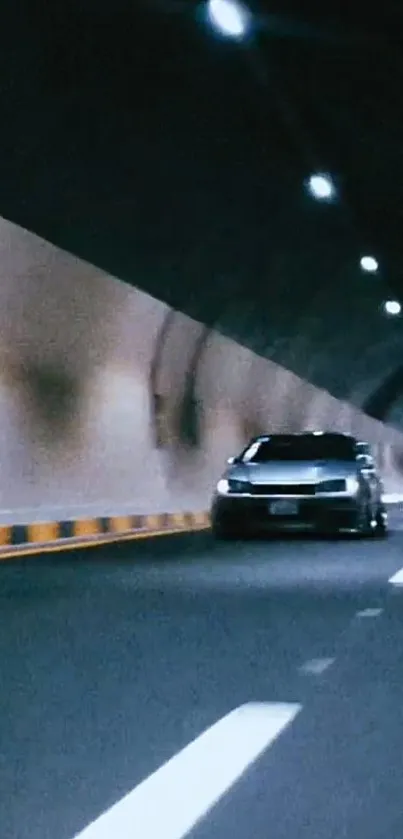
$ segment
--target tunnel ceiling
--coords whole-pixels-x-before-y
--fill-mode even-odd
[[[401,380],[402,320],[384,316],[381,306],[385,298],[403,298],[402,200],[403,196],[403,60],[402,43],[403,11],[397,1],[365,8],[365,15],[348,0],[319,4],[309,0],[251,4],[256,27],[248,43],[234,44],[217,37],[205,22],[203,5],[189,0],[115,0],[113,4],[85,0],[44,4],[12,3],[3,17],[0,38],[1,85],[0,214],[226,333],[326,389],[363,407],[391,403],[381,396],[386,382]],[[331,173],[336,187],[336,199],[328,204],[314,201],[303,186],[306,178],[317,170]],[[381,267],[377,275],[365,274],[358,267],[361,255],[374,253]],[[393,423],[403,423],[403,417],[394,404]]]

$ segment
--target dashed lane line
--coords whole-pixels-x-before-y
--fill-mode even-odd
[[[297,703],[249,703],[239,707],[221,719],[166,763],[108,811],[77,835],[75,839],[132,839],[137,836],[143,839],[183,839],[192,829],[220,800],[231,787],[297,716],[303,706]]]
[[[337,657],[323,657],[321,658],[312,658],[303,663],[298,669],[302,673],[313,675],[321,675],[335,663]],[[368,608],[358,610],[348,624],[345,631],[348,631],[351,627],[353,618],[364,619],[373,619],[381,616],[384,611],[382,607],[366,607]]]
[[[326,671],[334,662],[336,658],[316,658],[308,660],[304,664],[300,666],[299,670],[304,673],[315,675],[320,675]]]
[[[356,617],[361,619],[362,618],[375,618],[381,616],[384,610],[381,608],[377,608],[367,608],[356,612]]]
[[[398,571],[391,577],[389,578],[389,582],[391,585],[398,586],[403,586],[403,568]]]

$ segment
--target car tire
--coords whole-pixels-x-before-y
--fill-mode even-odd
[[[226,525],[221,522],[217,521],[218,522],[213,522],[211,530],[214,539],[218,541],[231,541],[240,538],[239,534],[232,528]]]
[[[320,538],[331,541],[340,539],[341,533],[340,528],[335,526],[329,526],[324,528],[319,529],[317,532]]]
[[[388,530],[387,515],[385,507],[382,505],[380,505],[377,511],[376,518],[376,526],[374,530],[374,536],[377,538],[387,538],[388,534]]]
[[[374,535],[375,529],[372,525],[371,509],[368,500],[363,500],[357,513],[357,525],[355,531],[355,535],[359,538],[369,538]]]
[[[330,540],[337,539],[338,536],[340,536],[340,528],[331,518],[317,522],[314,530],[314,534],[321,539]]]

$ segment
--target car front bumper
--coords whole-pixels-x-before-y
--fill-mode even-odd
[[[230,529],[249,531],[276,529],[296,529],[307,528],[314,529],[329,528],[351,530],[356,529],[358,515],[360,508],[360,502],[358,496],[334,495],[319,497],[281,497],[216,496],[213,501],[211,515],[213,525],[218,524]],[[280,501],[294,504],[296,509],[292,512],[274,512],[275,504]]]

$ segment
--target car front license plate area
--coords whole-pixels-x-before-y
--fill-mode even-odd
[[[286,499],[282,499],[278,500],[269,502],[269,513],[274,516],[284,517],[291,516],[297,516],[299,512],[299,505],[297,501]]]

